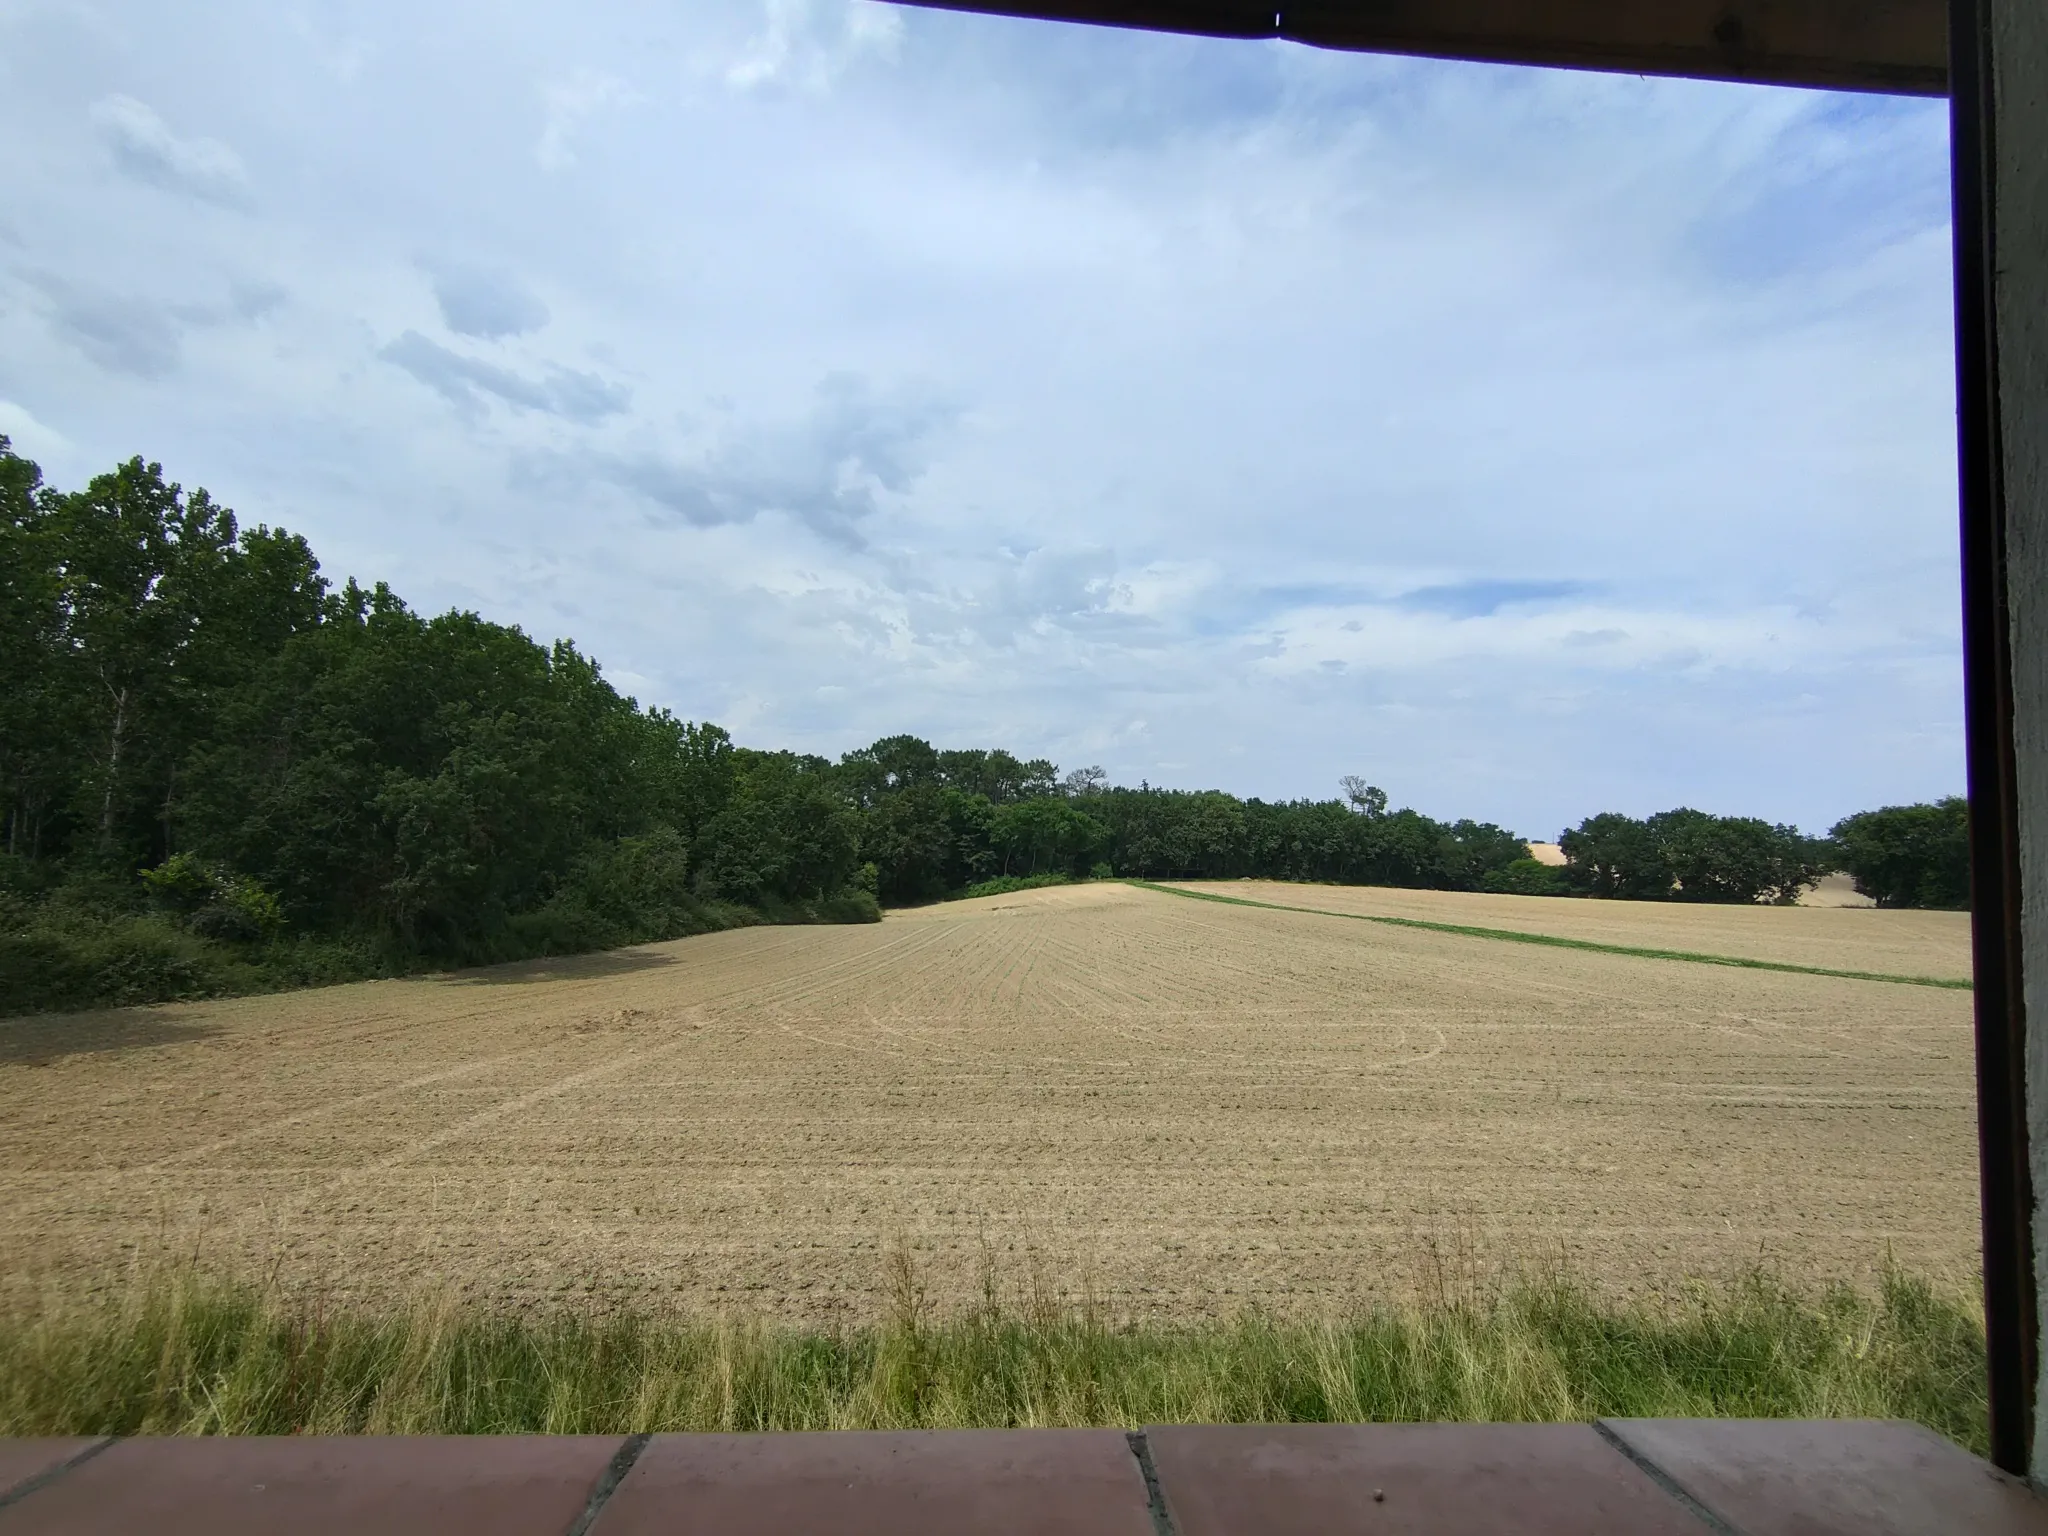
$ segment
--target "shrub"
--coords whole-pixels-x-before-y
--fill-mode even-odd
[[[1481,889],[1490,893],[1541,896],[1568,896],[1576,893],[1564,869],[1544,864],[1532,857],[1512,861],[1503,868],[1489,872],[1482,881]]]
[[[157,867],[140,871],[140,878],[159,906],[179,915],[187,926],[202,937],[232,942],[252,942],[273,937],[284,924],[279,899],[255,880],[236,873],[223,864],[204,860],[191,852],[180,852]]]
[[[0,935],[0,1013],[13,1014],[97,1006],[119,1006],[189,999],[254,988],[255,976],[220,948],[157,917],[119,917],[81,928],[63,928],[45,922]]]
[[[814,904],[815,917],[818,922],[841,924],[879,922],[884,914],[872,890],[853,887]]]
[[[1064,873],[1044,873],[1025,876],[999,876],[968,886],[944,899],[968,899],[1005,894],[1073,883],[1072,878]]]
[[[541,912],[512,920],[514,926],[524,923],[529,931],[553,934],[547,954],[664,939],[704,930],[699,902],[690,889],[688,844],[674,829],[664,826],[647,833],[589,847],[577,858],[568,880]]]

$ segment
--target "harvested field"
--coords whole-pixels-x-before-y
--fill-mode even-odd
[[[1185,1318],[1240,1310],[1325,1311],[1435,1283],[1438,1265],[1565,1261],[1595,1285],[1634,1293],[1765,1258],[1790,1276],[1867,1278],[1891,1254],[1912,1270],[1965,1278],[1978,1261],[1968,992],[1589,954],[1205,902],[1119,885],[1087,885],[941,905],[865,927],[752,929],[560,962],[268,997],[0,1023],[0,1287],[20,1296],[51,1280],[98,1286],[169,1255],[344,1297],[396,1296],[441,1283],[513,1305],[569,1297],[744,1309],[805,1322],[866,1321],[891,1307],[888,1249],[907,1246],[940,1306],[972,1295],[985,1252],[1008,1283],[1084,1284],[1117,1312]],[[1967,974],[1967,924],[1950,915],[1803,909],[1735,911],[1235,884],[1220,889],[1298,905],[1366,908],[1502,927],[1584,924],[1604,941],[1739,952],[1852,968]]]
[[[1282,905],[1505,929],[1633,947],[1695,951],[1749,959],[1839,969],[1967,980],[1971,973],[1969,913],[1840,906],[1786,908],[1531,897],[1242,880],[1209,882],[1171,882],[1179,888]]]

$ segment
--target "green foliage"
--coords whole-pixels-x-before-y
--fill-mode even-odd
[[[1565,896],[1578,894],[1564,869],[1544,864],[1532,857],[1523,857],[1486,873],[1481,882],[1481,889],[1491,893],[1542,896]]]
[[[20,967],[43,955],[48,974],[0,987],[6,1009],[174,997],[645,942],[753,920],[872,920],[882,903],[918,902],[1013,879],[1243,877],[1551,894],[1559,882],[1503,827],[1391,808],[1381,788],[1347,777],[1342,799],[1272,803],[1215,792],[1106,787],[1106,775],[991,749],[940,749],[912,735],[889,736],[838,761],[737,747],[722,728],[639,707],[567,640],[547,645],[472,613],[416,614],[385,585],[331,587],[303,539],[254,527],[136,458],[74,493],[58,492],[0,439],[0,795],[7,826],[0,866],[0,931]],[[1597,815],[1565,837],[1570,889],[1597,895],[1721,901],[1794,900],[1834,856],[1791,828],[1679,809],[1646,820]],[[1860,879],[1888,905],[1961,901],[1960,802],[1851,817],[1838,831]]]
[[[1834,866],[1834,852],[1827,842],[1802,836],[1795,827],[1770,824],[1753,818],[1723,817],[1680,807],[1641,820],[1614,813],[1592,816],[1560,838],[1571,886],[1593,896],[1642,900],[1791,904]]]
[[[283,925],[282,909],[277,897],[252,878],[238,874],[218,862],[204,860],[189,852],[180,852],[156,868],[142,871],[141,880],[160,904],[179,915],[188,928],[206,938],[250,942],[273,938]]]
[[[708,824],[700,837],[699,888],[710,895],[743,902],[783,899],[822,899],[847,887],[860,869],[861,820],[842,794],[828,763],[787,754],[740,750],[732,799]]]
[[[1061,872],[1019,876],[999,876],[973,884],[949,895],[948,899],[968,899],[1009,894],[1029,890],[1071,884],[1074,878]]]
[[[0,1013],[13,1014],[87,1007],[155,1003],[261,989],[256,975],[217,945],[160,917],[118,915],[95,921],[42,922],[0,933]]]
[[[745,1318],[702,1319],[638,1309],[501,1312],[451,1303],[345,1307],[185,1277],[108,1301],[80,1301],[0,1318],[0,1435],[598,1433],[1236,1422],[1582,1421],[1603,1416],[1890,1417],[1913,1419],[1981,1455],[1987,1435],[1983,1326],[1974,1298],[1894,1271],[1876,1289],[1799,1290],[1762,1271],[1660,1300],[1617,1301],[1560,1277],[1317,1319],[1244,1315],[1182,1325],[1122,1324],[1095,1308],[1059,1305],[1037,1284],[987,1283],[984,1302],[955,1317],[932,1317],[907,1259],[893,1317],[880,1325],[816,1333]]]
[[[1934,803],[1887,807],[1847,817],[1831,830],[1840,867],[1852,876],[1857,890],[1883,907],[1969,908],[1970,865],[1967,803],[1960,797],[1948,797]]]
[[[138,458],[72,494],[55,491],[0,438],[0,803],[7,815],[0,929],[10,959],[0,1005],[9,1010],[171,998],[673,937],[777,912],[801,921],[875,916],[873,893],[844,893],[859,867],[860,811],[822,760],[740,752],[718,726],[680,721],[620,696],[569,642],[548,646],[471,613],[418,616],[385,586],[331,588],[302,539],[239,523],[201,491],[188,494]]]
[[[1001,857],[1003,874],[1071,873],[1074,869],[1091,867],[1097,855],[1108,846],[1110,830],[1095,817],[1064,800],[1044,796],[997,807],[990,821],[989,836],[993,851]]]
[[[1284,802],[1242,801],[1222,793],[1115,788],[1088,796],[1087,813],[1110,829],[1110,861],[1118,872],[1143,878],[1254,878],[1468,890],[1484,889],[1489,876],[1528,854],[1525,842],[1499,826],[1466,820],[1445,824],[1409,809],[1388,811],[1385,792],[1355,779],[1346,781],[1346,800]]]
[[[844,924],[880,922],[883,916],[882,907],[871,892],[853,886],[806,905],[807,920],[825,923]]]

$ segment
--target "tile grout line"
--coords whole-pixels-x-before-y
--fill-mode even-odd
[[[610,1498],[625,1479],[652,1438],[650,1434],[643,1433],[629,1436],[615,1453],[594,1486],[586,1505],[563,1536],[587,1536]]]
[[[1135,1430],[1126,1433],[1127,1443],[1137,1463],[1143,1479],[1154,1536],[1178,1536],[1165,1502],[1163,1491],[1150,1451],[1147,1431]]]
[[[9,1507],[48,1486],[117,1443],[116,1437],[106,1436],[76,1453],[64,1461],[13,1486],[0,1493],[0,1508]]]
[[[1650,1457],[1630,1444],[1603,1420],[1594,1420],[1591,1426],[1598,1435],[1660,1487],[1667,1495],[1686,1508],[1718,1536],[1742,1536],[1738,1529],[1692,1494]]]

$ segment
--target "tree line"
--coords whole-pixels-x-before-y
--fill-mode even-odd
[[[1659,899],[1790,900],[1828,868],[1847,867],[1886,905],[1958,905],[1967,897],[1960,800],[1853,816],[1824,841],[1761,823],[1678,810],[1640,822],[1598,815],[1564,836],[1565,869],[1536,865],[1522,839],[1496,825],[1392,809],[1381,789],[1347,778],[1341,799],[1268,802],[1228,794],[1111,786],[1099,768],[1070,772],[999,749],[945,750],[894,735],[839,758],[746,748],[712,723],[686,721],[618,693],[570,641],[547,645],[472,613],[417,614],[385,585],[332,585],[302,537],[240,522],[202,490],[187,493],[139,458],[66,493],[0,440],[0,1011],[167,998],[583,951],[754,921],[874,921],[882,905],[921,902],[987,886],[1091,877],[1237,877]]]

